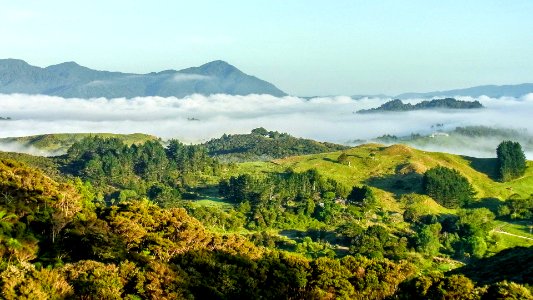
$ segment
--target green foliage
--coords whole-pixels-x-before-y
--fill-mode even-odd
[[[447,208],[454,208],[461,207],[471,202],[474,198],[475,193],[472,186],[464,176],[463,176],[456,170],[440,166],[428,170],[424,173],[423,182],[423,186],[425,193],[435,199],[438,203]]]
[[[524,175],[526,168],[526,158],[521,146],[518,142],[504,141],[497,146],[497,153],[498,173],[500,181],[509,181],[520,177]]]
[[[380,258],[385,257],[395,259],[400,259],[404,257],[407,251],[407,240],[404,238],[399,238],[391,235],[389,231],[384,227],[380,225],[372,225],[365,230],[354,228],[356,230],[352,230],[345,232],[350,240],[350,248],[349,252],[354,255],[359,254],[371,258]]]
[[[146,196],[163,206],[172,206],[180,196],[180,190],[197,184],[203,177],[215,174],[219,169],[218,162],[207,156],[205,148],[198,146],[187,146],[175,140],[171,140],[166,148],[157,141],[148,141],[142,144],[128,146],[118,139],[106,139],[98,137],[88,137],[72,145],[63,160],[66,165],[65,171],[86,180],[90,180],[99,190],[106,191],[108,200],[121,201],[141,196]],[[118,190],[131,190],[127,194]]]
[[[248,174],[232,177],[228,180],[222,180],[219,185],[219,193],[228,200],[237,203],[249,203],[250,208],[243,212],[247,217],[248,227],[252,229],[260,229],[268,227],[282,228],[294,222],[300,223],[312,217],[330,224],[340,211],[340,206],[334,201],[338,197],[345,197],[346,189],[342,184],[322,176],[315,170],[310,170],[300,173],[290,171],[285,173],[276,173],[263,177],[255,177]]]
[[[398,299],[457,299],[472,300],[479,299],[479,293],[474,284],[470,279],[462,275],[455,275],[444,277],[442,273],[433,273],[426,275],[420,276],[404,283],[396,295]]]
[[[40,172],[14,161],[8,160],[0,160],[0,255],[5,254],[9,261],[15,260],[22,263],[34,259],[37,255],[40,248],[55,252],[52,245],[62,237],[62,232],[64,228],[83,212],[83,201],[75,187],[69,184],[57,183]]]
[[[457,100],[453,98],[445,98],[443,99],[435,99],[428,101],[423,101],[414,105],[409,103],[404,104],[401,100],[397,99],[392,100],[384,104],[379,107],[365,110],[359,110],[358,113],[373,113],[377,112],[398,111],[407,111],[429,109],[468,109],[483,108],[483,105],[478,101],[465,101]]]
[[[451,251],[474,257],[484,257],[494,216],[487,209],[461,210],[455,215],[428,216],[416,210],[412,215],[414,234],[402,224],[385,226],[360,222],[361,210],[354,204],[377,198],[373,193],[376,189],[363,186],[349,190],[342,184],[314,170],[235,176],[219,183],[220,192],[235,206],[223,209],[198,205],[192,201],[174,201],[185,186],[200,176],[213,173],[218,164],[204,156],[200,151],[173,141],[166,148],[156,142],[128,147],[119,142],[95,139],[82,146],[78,145],[64,158],[69,164],[69,172],[77,172],[85,178],[58,182],[29,167],[13,161],[0,160],[0,292],[3,298],[60,299],[74,297],[85,299],[227,299],[232,298],[265,299],[379,299],[403,297],[441,299],[509,295],[513,297],[529,297],[528,291],[520,285],[503,283],[484,289],[476,286],[465,276],[422,276],[410,282],[412,289],[399,289],[399,285],[422,271],[403,260],[417,255],[408,251],[408,237],[414,248],[428,255],[438,255],[440,251]],[[295,254],[279,250],[290,237],[279,237],[275,231],[239,234],[243,226],[250,229],[303,227],[307,230],[294,246]],[[508,259],[499,268],[520,272],[511,279],[521,282],[531,277],[528,264],[516,264],[530,259],[531,248]],[[112,189],[117,201],[107,204],[101,201],[103,188]],[[523,215],[521,203],[512,203],[513,212]],[[203,226],[223,229],[224,234],[211,232]],[[159,205],[147,200],[137,200],[146,195]],[[383,216],[388,213],[376,210],[376,215]],[[486,271],[476,273],[486,277]],[[335,258],[344,251],[343,258]]]
[[[335,256],[335,252],[332,250],[330,245],[326,243],[315,242],[308,236],[303,238],[303,240],[296,245],[296,252],[304,254],[305,256],[309,258],[328,257],[332,258]]]
[[[64,133],[60,134],[48,134],[20,137],[0,138],[0,142],[15,143],[19,144],[24,147],[29,147],[51,153],[55,155],[59,155],[67,151],[74,143],[78,142],[87,137],[98,137],[107,139],[112,138],[118,139],[128,145],[137,144],[141,144],[147,141],[157,140],[158,138],[154,136],[140,133],[128,134],[96,133]]]
[[[513,220],[531,220],[533,217],[533,194],[528,197],[524,199],[517,195],[515,195],[508,199],[498,207],[498,216],[500,217],[509,218]]]
[[[329,152],[346,149],[348,147],[336,144],[317,142],[312,140],[293,137],[286,133],[281,133],[274,131],[268,131],[263,128],[256,128],[249,134],[228,135],[224,134],[221,138],[211,140],[204,144],[208,150],[209,155],[216,157],[224,161],[245,161],[268,160],[286,157],[290,156]]]
[[[433,223],[435,224],[423,225],[421,229],[417,232],[416,241],[417,250],[422,253],[431,256],[438,254],[441,246],[439,237],[442,227],[440,223]]]
[[[377,200],[371,188],[364,184],[362,187],[353,186],[351,191],[346,200],[351,204],[357,205],[362,208],[365,212],[370,210],[374,208],[377,204]]]
[[[512,282],[503,281],[496,284],[491,285],[483,296],[482,298],[483,300],[498,299],[519,300],[523,299],[525,300],[529,300],[533,299],[533,296],[530,290],[523,286]]]

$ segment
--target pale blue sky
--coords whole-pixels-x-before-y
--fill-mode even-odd
[[[533,1],[458,1],[359,1],[351,0],[323,1],[297,0],[231,1],[138,1],[132,0],[50,1],[34,0],[8,1],[0,0],[0,58],[20,58],[40,67],[65,61],[75,61],[90,68],[141,73],[194,66],[218,59],[225,60],[246,72],[271,82],[291,95],[317,95],[381,93],[393,94],[410,91],[425,91],[465,87],[483,84],[513,84],[533,81]]]

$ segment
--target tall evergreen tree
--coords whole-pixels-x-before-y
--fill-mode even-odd
[[[426,193],[437,201],[438,203],[447,208],[455,208],[460,207],[472,201],[475,193],[469,181],[456,170],[440,166],[438,166],[429,170],[424,174],[423,181],[423,186]]]
[[[500,180],[505,182],[514,179],[518,178],[524,175],[526,168],[526,158],[521,146],[518,142],[506,141],[502,141],[497,148],[498,175]]]

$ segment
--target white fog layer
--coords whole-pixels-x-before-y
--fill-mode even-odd
[[[12,95],[0,95],[0,117],[12,120],[0,120],[0,137],[10,137],[52,133],[101,132],[126,133],[147,133],[167,139],[176,138],[188,143],[199,143],[225,134],[246,133],[257,127],[289,133],[294,136],[345,144],[350,141],[371,139],[385,134],[403,136],[413,133],[430,134],[433,130],[431,125],[444,124],[443,130],[451,130],[458,126],[479,125],[523,129],[533,134],[533,93],[520,98],[480,98],[456,97],[461,100],[478,100],[484,105],[485,109],[459,110],[434,110],[365,114],[355,114],[357,110],[376,107],[392,99],[366,98],[356,100],[346,97],[327,97],[308,100],[295,97],[278,98],[267,95],[234,96],[224,95],[201,96],[195,95],[180,99],[175,98],[147,97],[128,99],[67,99],[49,96],[16,94]],[[488,145],[462,143],[461,147],[427,146],[428,150],[443,151],[488,157],[499,141],[487,141]],[[0,145],[1,151],[17,150],[17,145]],[[423,99],[411,99],[406,102],[415,103]]]

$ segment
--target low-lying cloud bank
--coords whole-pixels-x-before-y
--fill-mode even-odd
[[[241,96],[219,95],[206,96],[194,95],[183,98],[144,97],[129,99],[66,99],[52,96],[14,94],[10,95],[0,95],[0,117],[11,117],[10,121],[0,121],[0,137],[22,136],[51,133],[99,132],[130,133],[141,132],[167,138],[176,138],[188,143],[198,143],[224,134],[245,133],[257,127],[286,132],[296,136],[344,144],[354,140],[365,140],[386,134],[401,136],[413,133],[429,134],[434,130],[430,126],[444,123],[444,129],[452,129],[458,126],[479,125],[514,128],[524,128],[533,134],[533,93],[520,98],[502,98],[496,99],[485,97],[457,97],[462,100],[478,100],[487,108],[478,110],[416,111],[398,113],[354,114],[358,110],[376,107],[391,99],[369,98],[354,100],[349,97],[327,97],[308,100],[296,97],[279,98],[267,95],[255,95]],[[483,149],[477,156],[495,156]],[[477,145],[471,144],[469,155],[476,151]],[[416,103],[424,99],[410,99],[409,103]],[[461,149],[451,149],[458,153],[467,153]]]

